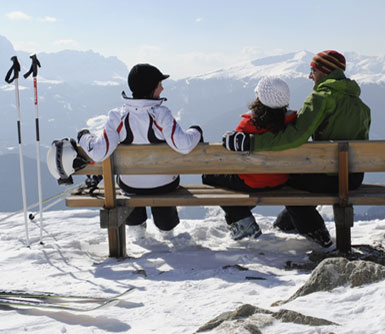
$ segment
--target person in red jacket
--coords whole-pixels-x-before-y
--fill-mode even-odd
[[[287,124],[295,121],[297,116],[297,112],[289,109],[290,90],[286,82],[279,78],[275,77],[263,77],[255,88],[256,98],[249,106],[250,112],[242,115],[242,119],[235,130],[237,132],[261,134],[267,132],[271,132],[276,133],[283,130]],[[281,186],[288,181],[288,174],[215,174],[213,175],[202,175],[202,183],[209,185],[223,187],[234,190],[251,192],[274,189]],[[246,206],[221,206],[225,213],[225,218],[231,233],[231,237],[235,240],[239,240],[247,237],[254,238],[258,238],[262,233],[251,211],[252,207]]]

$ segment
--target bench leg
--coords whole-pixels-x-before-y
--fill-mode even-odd
[[[109,256],[112,257],[118,258],[122,258],[126,257],[126,237],[125,224],[123,224],[116,228],[108,228],[109,251]]]
[[[353,209],[352,205],[343,206],[336,204],[333,207],[334,215],[336,230],[336,244],[337,250],[343,253],[349,253],[351,250],[351,228],[353,225],[354,216]]]
[[[108,228],[109,254],[110,257],[121,258],[126,257],[126,238],[125,221],[129,214],[132,212],[133,208],[129,207],[117,207],[113,208],[104,208],[100,210],[100,222],[101,228]]]

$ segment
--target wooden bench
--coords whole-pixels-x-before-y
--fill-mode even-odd
[[[88,166],[76,174],[104,175],[104,187],[91,194],[72,194],[66,198],[66,206],[71,207],[100,207],[100,227],[108,229],[109,245],[109,254],[113,257],[126,257],[125,219],[134,207],[151,206],[211,206],[228,205],[232,206],[245,205],[249,206],[262,205],[333,205],[336,228],[336,245],[338,250],[345,253],[351,250],[351,237],[350,230],[354,222],[353,205],[385,205],[385,184],[365,184],[355,191],[348,191],[348,172],[385,172],[385,141],[347,141],[342,142],[315,142],[307,143],[297,148],[281,151],[242,153],[228,151],[218,143],[201,143],[188,155],[178,154],[165,144],[157,145],[139,145],[119,146],[113,155],[102,163],[97,163]],[[291,188],[286,186],[278,190],[249,193],[245,193],[202,185],[189,185],[181,186],[176,191],[160,195],[140,195],[124,196],[120,194],[115,185],[115,175],[120,174],[225,174],[239,173],[339,173],[339,194],[317,194]]]

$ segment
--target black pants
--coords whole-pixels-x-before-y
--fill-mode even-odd
[[[284,210],[279,214],[274,224],[275,225],[284,230],[290,230],[295,229],[300,233],[305,234],[321,228],[325,228],[324,220],[316,209],[316,206],[286,206]],[[306,190],[315,193],[338,193],[338,176],[332,176],[325,174],[292,174],[287,184],[298,189]],[[364,177],[364,173],[354,173],[349,175],[349,190],[353,190],[359,187],[362,183]]]
[[[176,227],[180,222],[178,214],[176,207],[151,207],[152,214],[154,223],[160,230],[169,231]],[[155,188],[132,188],[128,186],[118,179],[118,183],[121,189],[127,193],[142,194],[144,195],[149,194],[160,194],[169,192],[176,189],[179,185],[180,179],[179,177],[174,181],[167,185]],[[145,207],[136,207],[132,212],[126,219],[126,225],[132,226],[141,224],[147,220],[147,213]]]
[[[270,190],[274,188],[253,188],[246,185],[242,179],[236,174],[216,174],[212,175],[202,175],[202,183],[208,185],[226,188],[233,190],[247,192],[253,192]],[[251,210],[256,206],[221,206],[225,213],[225,220],[229,225],[240,220],[252,215]]]

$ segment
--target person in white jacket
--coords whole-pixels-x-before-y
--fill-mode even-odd
[[[84,129],[78,133],[78,142],[93,161],[102,161],[111,155],[119,144],[131,145],[140,144],[151,144],[166,143],[177,152],[184,154],[190,153],[198,143],[203,141],[203,134],[200,126],[193,126],[184,131],[173,117],[171,112],[163,103],[165,99],[159,97],[163,90],[162,81],[170,76],[162,74],[160,70],[149,64],[137,64],[131,70],[128,77],[128,84],[132,94],[132,99],[122,92],[124,103],[121,107],[109,111],[108,119],[101,135],[97,136]],[[123,193],[144,194],[164,193],[176,189],[179,185],[179,175],[119,175],[117,181]],[[180,223],[176,207],[151,207],[154,224],[162,231],[170,231]],[[146,208],[142,207],[133,210],[126,220],[126,225],[139,227],[145,231],[147,217]]]

